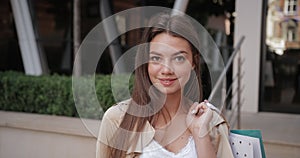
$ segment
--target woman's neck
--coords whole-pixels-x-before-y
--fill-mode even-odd
[[[171,117],[175,115],[177,112],[180,106],[182,99],[182,97],[180,93],[174,93],[176,94],[171,94],[167,95],[166,100],[164,106],[169,113],[170,113]]]

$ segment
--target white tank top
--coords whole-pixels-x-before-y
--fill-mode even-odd
[[[157,142],[154,140],[153,140],[144,148],[142,153],[140,156],[140,158],[197,158],[196,148],[195,143],[193,139],[193,137],[189,137],[188,143],[187,143],[185,147],[184,147],[177,153],[176,154],[166,149]]]

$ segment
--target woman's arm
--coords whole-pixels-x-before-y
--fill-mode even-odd
[[[199,137],[198,135],[193,136],[193,137],[195,141],[197,153],[197,157],[200,158],[216,158],[216,152],[214,147],[211,141],[211,139],[209,135],[210,134],[208,134],[203,137]]]
[[[96,152],[96,158],[109,158],[109,154],[108,150],[109,152],[109,147],[103,143],[98,140],[97,139]]]
[[[212,119],[213,115],[213,111],[209,108],[206,106],[204,102],[203,102],[199,104],[194,104],[191,108],[189,113],[187,117],[187,124],[193,136],[195,142],[198,158],[215,158],[216,156],[216,152],[209,135],[209,124]]]
[[[96,158],[109,158],[110,156],[110,152],[109,154],[110,149],[109,145],[112,145],[110,141],[112,139],[113,135],[116,131],[118,127],[120,116],[120,111],[116,106],[112,106],[106,111],[101,121],[101,123],[97,140],[96,149]]]

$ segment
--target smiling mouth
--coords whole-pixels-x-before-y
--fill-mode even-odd
[[[167,87],[172,85],[177,79],[178,78],[173,78],[175,79],[159,79],[160,83],[164,86]]]

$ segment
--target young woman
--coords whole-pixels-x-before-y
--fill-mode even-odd
[[[222,117],[206,105],[207,101],[202,102],[202,86],[200,66],[200,53],[195,46],[200,44],[197,33],[188,19],[182,16],[171,16],[167,14],[160,14],[150,20],[148,28],[145,28],[144,35],[142,42],[136,56],[135,79],[132,94],[132,98],[119,103],[107,110],[102,120],[97,145],[97,158],[112,158],[135,157],[147,158],[164,157],[208,158],[221,157],[233,157],[230,146],[228,142],[228,128],[226,123]]]

